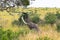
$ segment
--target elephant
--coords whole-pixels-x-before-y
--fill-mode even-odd
[[[28,26],[30,30],[35,29],[37,31],[39,31],[39,29],[37,25],[30,20],[28,13],[24,13],[23,11],[22,16],[21,18],[23,22],[27,25],[28,25]]]

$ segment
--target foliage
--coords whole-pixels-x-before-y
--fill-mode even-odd
[[[56,15],[58,20],[59,18],[60,20],[60,13],[58,11]]]
[[[40,19],[38,15],[34,15],[32,18],[32,22],[37,23],[39,23]]]
[[[11,30],[3,31],[1,28],[0,30],[0,40],[18,40],[18,35],[20,35],[16,32],[12,32]]]
[[[57,30],[59,33],[60,29],[60,14],[57,10],[57,15],[56,13],[57,19],[56,23],[57,27]]]
[[[1,14],[0,14],[1,15],[1,18],[0,18],[1,19],[1,18],[4,18],[5,21],[5,18],[9,19],[9,21],[8,21],[10,23],[10,21],[13,21],[11,20],[12,18],[11,17],[14,17],[15,18],[14,16],[7,15],[8,13],[5,12],[4,11],[2,12],[0,11]],[[27,30],[25,28],[20,30],[20,29],[18,33],[15,33],[15,34],[13,33],[16,36],[17,35],[20,34],[20,35],[24,35],[28,33],[28,30]],[[43,31],[47,31],[47,30],[50,31],[50,30],[48,30],[47,26],[48,27],[48,25],[46,25],[47,27],[45,27],[43,28],[43,26],[41,27],[42,33],[41,35],[43,36],[43,34],[46,35]],[[38,13],[41,13],[42,15],[45,15],[46,11],[43,8],[42,10],[38,9]],[[28,36],[25,37],[25,38],[27,38],[27,40],[30,39],[31,40],[30,38],[31,36],[33,37],[34,35],[36,35],[36,34],[33,34],[31,33],[31,34],[28,34]],[[51,35],[55,35],[57,33],[55,31],[53,28],[52,31],[54,31],[54,33],[52,32],[52,34],[50,32],[46,32],[51,34],[48,34],[51,37]],[[49,11],[53,11],[54,13],[53,14],[56,12],[54,9],[49,9],[47,10],[48,13]],[[43,40],[44,38],[41,38],[41,36],[40,36],[40,39],[39,38],[37,40]],[[7,23],[7,25],[6,26],[8,26],[9,29],[11,29],[9,26],[11,25]],[[32,18],[34,16],[35,13],[33,14],[33,13],[30,13],[33,14],[33,15],[30,16]],[[0,39],[3,32],[0,32]],[[57,40],[58,38],[55,38],[55,36],[52,37],[52,38]],[[14,28],[18,26],[16,26],[12,28],[15,31]],[[15,21],[16,23],[18,23],[18,20]],[[33,11],[33,9],[31,8],[31,11]],[[56,36],[60,37],[59,35],[56,35]],[[36,38],[32,38],[32,40]],[[25,27],[27,27],[26,24]],[[4,28],[7,28],[4,26]],[[22,25],[21,28],[23,27]],[[5,14],[5,16],[3,16]],[[29,37],[28,39],[27,37]],[[29,10],[29,9],[26,9]],[[17,10],[18,13],[18,10]],[[17,29],[16,29],[17,32]],[[24,40],[24,37],[23,37]],[[45,30],[45,29],[47,29]],[[21,32],[19,33],[19,32]],[[24,34],[24,33],[26,33]],[[21,10],[21,9],[20,9]],[[34,9],[35,10],[35,9]],[[58,9],[59,10],[59,9]],[[43,11],[43,12],[42,11]],[[55,11],[55,12],[54,12]],[[14,14],[15,15],[15,14]],[[1,22],[1,21],[0,21]],[[8,25],[9,25],[9,26]],[[39,25],[40,26],[40,25]],[[19,27],[20,28],[20,27]],[[55,28],[55,27],[54,28]],[[51,28],[50,28],[51,29]],[[60,30],[60,29],[59,29]],[[1,30],[0,30],[1,31]],[[30,31],[29,31],[30,32]],[[40,35],[40,34],[39,34]],[[33,35],[33,36],[32,36]],[[7,40],[7,39],[6,39]],[[21,40],[22,40],[22,39]]]
[[[50,24],[54,24],[55,23],[57,18],[55,14],[51,13],[47,13],[47,16],[46,14],[45,19],[46,23]]]
[[[29,14],[30,17],[32,22],[37,23],[41,22],[40,21],[40,14],[37,13],[37,10],[35,10],[35,13],[31,12]]]
[[[30,5],[29,4],[29,0],[21,0],[24,6]]]

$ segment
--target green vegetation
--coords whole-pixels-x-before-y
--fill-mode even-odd
[[[37,40],[54,40],[46,36],[44,37],[41,38],[40,36]]]
[[[33,18],[32,16],[32,22],[37,23],[41,22],[40,21],[40,18],[38,16],[34,16]]]
[[[57,14],[56,12],[56,10],[58,11],[58,9],[49,9],[49,8],[45,9],[44,8],[28,8],[28,9],[23,9],[23,8],[15,8],[15,10],[13,10],[11,9],[11,11],[10,10],[8,10],[9,12],[6,11],[5,9],[4,11],[0,11],[0,26],[2,29],[0,29],[0,40],[60,40],[60,33],[59,32],[60,32],[60,26],[58,22],[60,21],[60,19],[58,19],[60,17],[60,13]],[[39,33],[34,30],[30,30],[27,25],[24,24],[21,19],[21,12],[25,12],[29,14],[29,16],[31,18],[31,21],[39,25],[38,26],[42,33]],[[50,27],[50,25],[43,25],[44,22],[47,22],[45,24],[47,23],[47,24],[51,24],[51,25],[54,24],[54,26]],[[44,26],[41,26],[40,24],[38,24],[40,22],[41,19],[43,22],[40,23]],[[9,13],[13,14],[11,15]],[[56,31],[56,29],[58,30]],[[58,33],[57,31],[59,31]],[[47,14],[47,13],[49,13]],[[12,16],[12,15],[14,15]],[[57,16],[58,15],[58,17]],[[3,20],[3,19],[5,19]],[[55,24],[55,23],[57,23]],[[4,24],[2,25],[2,24]],[[11,25],[11,24],[13,24]],[[12,26],[12,25],[14,25]],[[55,26],[55,25],[57,25]],[[30,13],[29,12],[30,12]],[[51,13],[50,13],[51,12]],[[55,14],[56,13],[56,14]],[[40,14],[41,14],[41,15]],[[45,19],[44,19],[45,18]],[[57,19],[57,20],[56,19]],[[59,21],[58,21],[59,20]],[[39,31],[40,32],[40,31]],[[47,35],[47,36],[46,36]]]
[[[21,0],[24,6],[30,5],[29,4],[29,0]]]
[[[48,13],[45,17],[46,24],[47,23],[53,25],[56,21],[57,18],[55,14],[51,13]]]
[[[17,32],[13,32],[10,30],[5,31],[2,29],[0,29],[0,40],[18,40],[18,38],[19,34]]]
[[[35,13],[31,13],[33,14],[30,14],[30,19],[31,17],[32,22],[36,23],[36,24],[40,22],[40,17],[39,19],[40,14]]]
[[[60,13],[58,12],[56,12],[57,19],[60,19]]]
[[[58,11],[56,12],[57,20],[56,21],[57,31],[60,32],[60,13]]]

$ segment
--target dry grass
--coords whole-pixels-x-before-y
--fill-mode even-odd
[[[60,32],[59,34],[56,30],[56,26],[51,27],[50,25],[40,26],[39,24],[39,27],[42,32],[43,33],[38,32],[40,33],[33,32],[29,32],[27,35],[23,36],[19,36],[19,39],[22,40],[36,40],[37,38],[47,36],[54,40],[60,40]],[[9,15],[9,13],[4,10],[3,13],[1,10],[0,13],[0,24],[3,28],[4,30],[8,30],[9,29],[15,32],[16,31],[20,31],[18,30],[22,27],[16,27],[18,26],[12,27],[12,24],[11,24],[14,20],[18,20],[19,16],[20,15],[14,14],[13,16]],[[59,9],[60,11],[60,9],[52,8],[47,9],[47,10],[43,8],[38,8],[40,9],[35,8],[31,8],[27,10],[28,9],[24,9],[24,10],[21,8],[19,8],[20,12],[25,11],[23,12],[28,12],[33,11],[34,14],[35,10],[37,10],[37,13],[42,15],[39,17],[42,19],[44,19],[44,17],[48,11],[49,12],[56,13],[56,11],[59,11],[60,13]]]
[[[60,40],[60,33],[59,33],[53,28],[49,26],[42,27],[41,25],[40,29],[42,32],[43,33],[37,32],[30,32],[26,35],[24,36],[20,36],[19,39],[22,40],[37,40],[39,37],[44,38],[46,36],[50,38],[52,39],[50,40],[54,39],[52,40]]]

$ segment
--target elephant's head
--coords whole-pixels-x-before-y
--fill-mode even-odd
[[[28,18],[28,13],[24,13],[23,11],[22,16],[25,20],[26,19]]]
[[[27,24],[27,21],[26,23],[25,19],[28,20],[28,14],[23,12],[21,18],[24,23]]]

